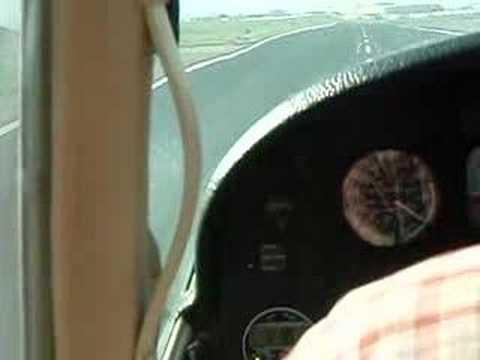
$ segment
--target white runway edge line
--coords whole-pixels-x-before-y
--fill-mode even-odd
[[[185,72],[189,73],[214,64],[232,59],[249,52],[261,46],[276,40],[286,37],[298,34],[332,27],[338,24],[337,22],[331,23],[307,27],[299,29],[293,31],[272,36],[265,39],[259,41],[250,46],[241,49],[235,52],[224,55],[191,65],[185,69]],[[153,83],[152,88],[154,90],[164,85],[168,81],[166,77],[163,77]]]
[[[424,27],[420,27],[414,27],[414,29],[422,31],[434,32],[447,35],[461,35],[466,33],[459,31],[447,30],[432,28]]]
[[[20,126],[20,121],[15,121],[1,127],[0,128],[0,137],[1,137],[9,133],[14,130],[18,129]]]
[[[462,35],[466,34],[466,32],[451,30],[442,29],[434,28],[419,26],[412,26],[395,24],[393,25],[396,26],[407,29],[421,31],[428,32],[432,32],[447,35],[451,35],[455,36]]]

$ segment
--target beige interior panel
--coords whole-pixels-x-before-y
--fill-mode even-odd
[[[55,345],[57,360],[83,360],[87,359],[120,360],[133,358],[135,342],[142,314],[142,303],[146,226],[146,177],[147,123],[151,62],[141,2],[133,0],[53,0],[53,50],[52,221],[52,239]]]

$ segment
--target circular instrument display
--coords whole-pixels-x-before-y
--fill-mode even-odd
[[[285,307],[279,307],[266,310],[259,314],[252,319],[244,331],[242,347],[243,356],[244,360],[279,360],[284,358],[303,334],[312,324],[311,320],[301,313],[293,309]]]
[[[426,228],[432,224],[438,211],[439,201],[438,191],[431,171],[426,163],[420,157],[403,151],[393,150],[385,150],[372,153],[356,162],[349,172],[343,183],[343,203],[345,217],[356,232],[362,239],[375,246],[392,246],[409,243],[417,238]]]

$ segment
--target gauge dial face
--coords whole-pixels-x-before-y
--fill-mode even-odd
[[[356,162],[350,170],[343,183],[343,203],[345,217],[356,232],[362,239],[375,246],[393,246],[412,242],[428,227],[434,222],[439,206],[439,197],[438,190],[431,171],[427,165],[420,157],[403,151],[393,150],[385,150],[372,153]]]
[[[284,359],[290,350],[305,332],[313,324],[310,319],[298,311],[287,307],[279,307],[269,309],[259,314],[252,319],[245,330],[242,341],[242,350],[244,360],[268,359],[275,360]]]

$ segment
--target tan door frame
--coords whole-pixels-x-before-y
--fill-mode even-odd
[[[151,76],[151,57],[141,1],[136,0],[53,0],[53,59],[52,206],[51,228],[53,263],[54,318],[56,358],[64,360],[88,359],[119,360],[133,359],[136,338],[143,311],[145,241],[147,225],[147,123]]]

